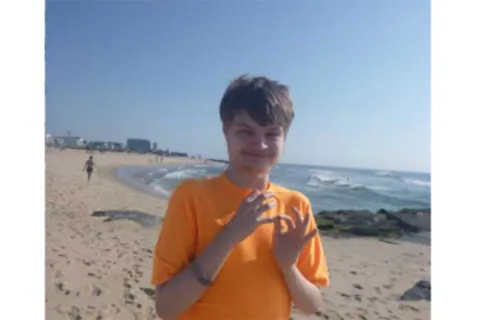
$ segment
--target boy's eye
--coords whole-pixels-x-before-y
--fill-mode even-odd
[[[278,132],[271,132],[266,134],[268,135],[266,136],[271,137],[276,137],[280,135],[280,133]]]

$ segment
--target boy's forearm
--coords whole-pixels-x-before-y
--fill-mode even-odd
[[[201,284],[188,266],[172,278],[166,283],[156,288],[155,298],[157,315],[164,320],[175,319],[184,312],[197,301],[208,287]],[[223,229],[213,240],[200,255],[196,258],[196,262],[202,275],[208,279],[214,280],[235,244],[231,240],[226,229]]]
[[[314,284],[307,280],[296,266],[292,266],[290,267],[281,269],[283,275],[295,306],[303,312],[307,314],[312,314],[316,312],[321,310],[322,304],[323,303],[322,296],[320,289]]]

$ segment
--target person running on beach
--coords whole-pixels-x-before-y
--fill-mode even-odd
[[[88,182],[90,182],[92,173],[94,169],[94,165],[93,156],[90,156],[88,160],[85,163],[83,170],[87,172],[87,176]]]
[[[287,87],[266,77],[241,76],[229,84],[220,103],[220,114],[229,157],[228,167],[218,176],[196,180],[192,179],[183,180],[172,193],[160,233],[154,250],[151,282],[155,287],[155,306],[158,317],[165,320],[174,319],[210,320],[215,319],[289,320],[292,302],[304,313],[312,314],[322,309],[322,294],[320,288],[329,285],[329,275],[322,245],[308,198],[301,193],[269,182],[269,172],[276,163],[283,150],[287,132],[294,117],[293,104]]]

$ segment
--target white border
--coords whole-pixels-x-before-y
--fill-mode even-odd
[[[2,277],[0,319],[43,319],[45,315],[44,285],[45,277],[45,265],[44,196],[45,192],[44,181],[44,120],[45,116],[44,101],[44,42],[45,30],[44,17],[45,5],[43,0],[20,1],[0,1],[0,37],[1,41],[0,58],[0,135],[2,139],[0,165],[3,190],[1,196],[2,220],[0,224],[0,273]]]
[[[434,0],[432,4],[432,127],[433,138],[431,142],[432,158],[432,227],[433,231],[432,246],[432,270],[433,298],[432,319],[473,319],[478,317],[480,266],[479,261],[480,209],[480,188],[478,188],[480,159],[478,151],[480,143],[474,136],[479,136],[480,83],[479,18],[480,13],[478,8],[480,4],[477,0]]]
[[[478,200],[480,189],[478,185],[480,159],[477,152],[480,145],[478,141],[480,120],[477,114],[480,104],[479,34],[476,30],[480,31],[478,1],[433,0],[432,8],[432,160],[433,244],[432,248],[433,319],[473,319],[477,313],[480,266],[478,260],[479,244],[480,213]],[[1,165],[4,190],[2,194],[2,217],[0,243],[1,257],[0,268],[3,279],[1,294],[6,296],[2,303],[1,318],[10,319],[41,319],[45,315],[44,292],[44,132],[44,15],[45,5],[43,1],[31,0],[27,4],[23,1],[0,1],[0,37],[2,44],[0,59],[0,133],[2,137]]]

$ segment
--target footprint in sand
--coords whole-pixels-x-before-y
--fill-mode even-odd
[[[328,309],[323,312],[318,312],[317,311],[316,316],[322,319],[329,320],[344,320],[344,318],[337,312],[333,310],[329,309]]]
[[[55,285],[55,286],[58,290],[63,291],[65,290],[65,284],[62,282],[57,282]]]
[[[106,291],[105,289],[100,287],[96,285],[90,285],[89,288],[90,294],[93,296],[100,296]]]
[[[81,260],[84,265],[89,266],[93,263],[85,259],[83,259]]]
[[[420,310],[410,305],[402,305],[398,308],[400,308],[400,310],[405,311],[410,311],[419,312]]]
[[[89,315],[94,315],[96,311],[96,307],[91,305],[90,305],[86,307],[86,311],[87,309],[86,313]]]
[[[72,306],[71,310],[67,313],[70,317],[70,319],[78,320],[82,320],[82,318],[80,314],[80,309],[78,307],[74,306]]]

